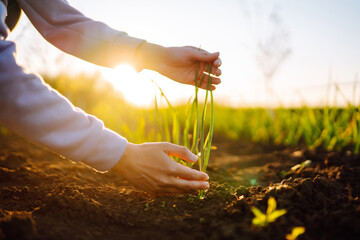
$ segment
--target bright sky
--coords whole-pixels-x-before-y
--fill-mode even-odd
[[[228,0],[224,1],[206,0],[155,0],[151,1],[141,0],[124,1],[108,0],[70,0],[69,2],[89,17],[102,21],[114,28],[127,32],[133,36],[166,46],[174,46],[191,45],[211,51],[220,51],[222,60],[222,83],[215,92],[215,101],[236,106],[255,105],[268,103],[290,105],[298,104],[303,97],[307,104],[324,103],[328,83],[339,83],[340,89],[348,99],[359,103],[360,83],[356,88],[357,94],[353,95],[353,90],[356,74],[360,73],[360,1],[356,0],[297,0],[261,0]],[[58,50],[43,42],[31,27],[25,33],[20,31],[21,25],[10,37],[18,41],[19,58],[33,70],[42,72],[49,71],[91,72],[100,69],[107,80],[112,82],[124,94],[125,98],[136,105],[147,106],[152,104],[155,89],[149,78],[154,79],[162,88],[173,103],[188,99],[193,93],[193,87],[180,85],[149,71],[137,74],[127,67],[121,67],[115,70],[103,69],[68,56],[58,54]],[[291,48],[291,53],[278,70],[269,84],[276,94],[265,94],[265,81],[256,59],[259,54],[258,43],[269,39],[274,29],[269,17],[275,12],[281,21],[277,28],[289,34],[287,45]],[[29,53],[28,48],[34,49],[40,54],[45,52],[48,58],[45,64],[39,64],[39,58]],[[20,25],[29,24],[24,16]],[[30,36],[37,41],[28,41]],[[339,95],[339,101],[344,99]]]

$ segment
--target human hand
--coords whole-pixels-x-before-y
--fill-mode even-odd
[[[146,143],[138,145],[132,143],[128,143],[125,152],[117,164],[113,169],[114,170],[123,176],[132,184],[136,187],[150,193],[176,193],[185,192],[193,190],[208,189],[209,185],[207,181],[209,178],[207,174],[187,167],[180,164],[171,159],[169,156],[174,156],[179,157],[186,161],[193,162],[197,161],[197,156],[192,153],[187,148],[169,143],[164,142],[162,143]]]
[[[166,48],[161,46],[148,43],[143,43],[138,50],[140,64],[145,68],[154,70],[167,77],[175,81],[185,84],[194,85],[201,82],[195,82],[196,71],[198,71],[197,75],[198,77],[197,81],[201,80],[202,76],[205,75],[201,84],[199,87],[204,89],[208,89],[208,81],[211,80],[212,90],[216,90],[214,85],[221,83],[220,76],[222,71],[218,68],[221,66],[221,60],[219,57],[219,53],[208,53],[207,51],[188,46],[184,47],[172,47]],[[212,74],[209,79],[208,74]],[[209,70],[211,64],[211,73]]]

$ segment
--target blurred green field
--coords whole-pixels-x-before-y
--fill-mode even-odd
[[[354,106],[349,103],[347,107],[337,107],[311,108],[307,106],[291,109],[278,107],[274,109],[258,108],[235,108],[215,105],[215,124],[214,135],[224,137],[230,140],[243,140],[289,146],[305,145],[310,148],[322,147],[330,151],[335,150],[339,151],[345,148],[358,153],[360,144],[360,117],[358,106]],[[174,113],[178,120],[180,129],[184,129],[186,114],[186,104],[170,108],[165,104],[159,105],[155,110],[155,102],[153,109],[141,109],[128,104],[119,92],[116,92],[111,84],[101,79],[100,75],[87,76],[83,75],[72,76],[60,75],[55,77],[44,77],[45,81],[69,99],[74,105],[103,120],[107,127],[119,133],[132,142],[137,143],[152,141],[162,141],[183,142],[184,136],[180,136],[181,139],[174,139],[173,135],[174,125]],[[191,139],[191,134],[186,138]]]

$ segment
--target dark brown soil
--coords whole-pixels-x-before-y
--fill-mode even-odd
[[[104,174],[96,172],[81,164],[71,162],[34,145],[12,134],[0,135],[0,239],[160,239],[283,239],[295,226],[305,226],[306,232],[297,239],[360,239],[360,159],[349,151],[339,152],[312,151],[292,148],[278,148],[242,142],[218,141],[217,146],[218,150],[213,151],[209,171],[211,187],[205,200],[196,199],[196,194],[165,196],[150,196],[133,188],[122,178],[111,172]],[[250,207],[255,206],[265,213],[267,201],[270,196],[274,196],[280,209],[286,209],[287,213],[265,227],[252,226],[253,215]],[[284,177],[282,171],[289,171],[291,167],[306,160],[311,160],[312,164],[300,171],[291,171]]]

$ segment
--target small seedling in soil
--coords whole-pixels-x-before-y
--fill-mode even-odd
[[[309,166],[309,164],[310,166],[312,162],[311,160],[307,160],[305,161],[300,164],[298,164],[292,167],[291,169],[292,171],[296,171],[296,173],[300,173],[304,168]]]
[[[254,207],[252,207],[251,211],[252,211],[255,217],[253,218],[252,223],[254,225],[262,227],[266,226],[270,223],[273,222],[279,217],[287,213],[288,212],[284,209],[276,210],[277,205],[276,202],[275,198],[271,197],[270,197],[268,201],[268,207],[266,213],[267,214],[262,213],[258,208]]]
[[[195,96],[192,105],[192,112],[191,114],[192,116],[194,111],[195,115],[195,120],[193,132],[193,142],[191,151],[199,156],[199,170],[205,172],[207,168],[208,162],[210,155],[212,141],[214,128],[214,101],[213,97],[211,76],[207,75],[208,80],[206,93],[204,102],[201,112],[199,108],[198,98],[198,94],[199,88],[204,80],[206,74],[202,74],[201,78],[200,80],[198,74],[199,72],[199,62],[196,67],[195,80]],[[210,92],[210,119],[208,132],[209,133],[205,134],[206,113],[208,105],[208,97]],[[204,190],[200,190],[198,195],[199,199],[204,199],[206,191]],[[212,68],[212,64],[207,64],[207,72],[211,72]],[[190,117],[187,121],[191,121]]]
[[[188,196],[190,197],[186,200],[190,203],[193,204],[195,202],[195,198],[191,196]]]
[[[145,206],[144,211],[147,211],[149,208],[149,203],[146,203]]]
[[[280,176],[283,180],[289,173],[289,172],[284,170],[283,169],[280,173]]]
[[[150,203],[154,202],[154,200],[152,200],[147,202],[146,201],[144,211],[148,211],[150,208]]]
[[[165,208],[165,201],[162,201],[160,205],[162,208]]]
[[[298,236],[304,233],[305,232],[305,228],[303,227],[294,227],[292,230],[291,234],[287,234],[286,236],[286,240],[296,240]]]
[[[280,172],[280,176],[283,178],[284,178],[291,173],[295,173],[298,174],[305,168],[311,165],[312,161],[311,160],[307,160],[299,164],[297,164],[292,167],[291,166],[291,171],[287,171],[283,170]]]

